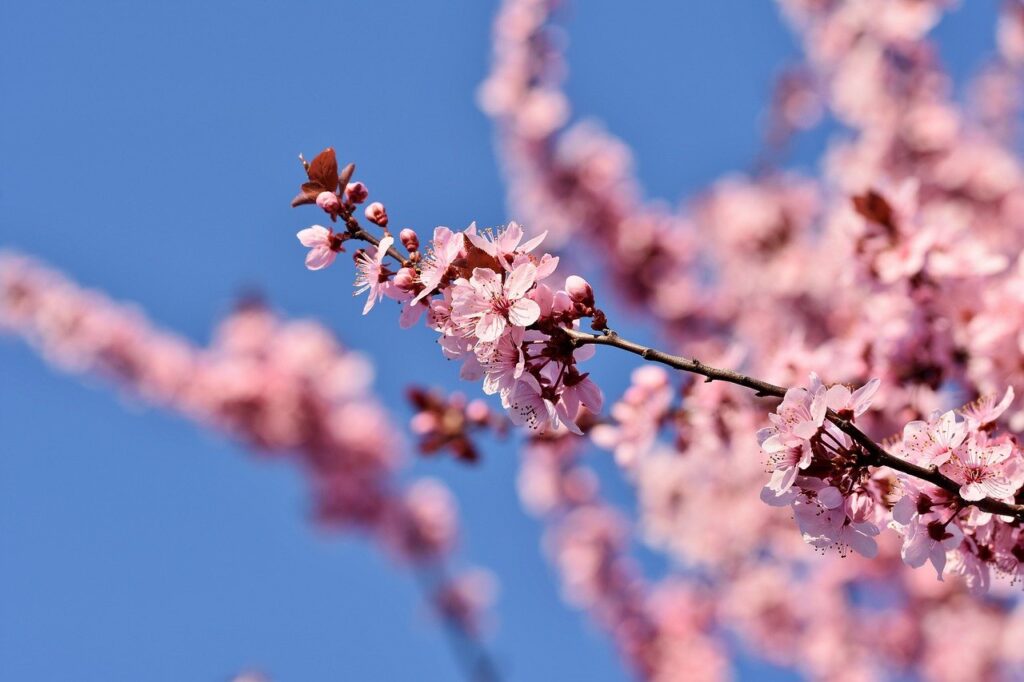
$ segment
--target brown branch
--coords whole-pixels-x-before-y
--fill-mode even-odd
[[[758,397],[784,397],[786,388],[730,370],[711,367],[697,360],[669,354],[622,338],[612,331],[601,336],[570,329],[563,330],[575,346],[590,345],[610,346],[635,354],[646,360],[666,365],[675,369],[703,376],[707,382],[721,381],[738,385],[753,390]],[[966,505],[973,505],[985,512],[1012,517],[1024,522],[1024,505],[1008,503],[991,498],[974,501],[963,500],[959,495],[960,484],[943,474],[936,467],[922,467],[890,454],[851,422],[830,410],[826,418],[865,450],[867,465],[888,468],[928,482],[952,494]]]

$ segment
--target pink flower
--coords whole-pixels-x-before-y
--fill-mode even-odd
[[[877,554],[877,545],[874,538],[880,531],[876,525],[866,522],[852,522],[846,515],[844,508],[844,499],[839,490],[831,486],[819,487],[825,484],[815,479],[811,479],[801,484],[802,491],[793,501],[794,516],[806,542],[816,547],[823,548],[834,547],[838,549],[841,556],[845,556],[849,548],[870,559]]]
[[[540,317],[540,306],[525,295],[535,282],[536,268],[532,263],[523,263],[508,273],[503,284],[500,274],[486,268],[475,268],[469,280],[461,279],[457,281],[453,294],[452,314],[457,321],[475,321],[475,335],[479,341],[488,342],[495,341],[502,335],[509,324],[519,327],[530,326]]]
[[[941,465],[948,461],[954,452],[964,441],[967,435],[967,423],[957,420],[954,411],[948,411],[936,420],[934,416],[930,422],[917,421],[911,422],[904,427],[902,446],[905,456],[915,462],[925,465]]]
[[[768,414],[773,426],[759,430],[757,435],[761,448],[769,456],[769,465],[774,467],[770,481],[762,494],[762,500],[774,506],[782,506],[789,503],[789,498],[779,497],[788,491],[800,469],[805,469],[811,464],[812,454],[810,441],[823,425],[827,411],[827,392],[816,375],[811,374],[811,390],[800,388],[792,388],[787,391],[783,401],[774,413]]]
[[[1015,394],[1012,386],[1009,386],[1000,401],[996,403],[994,395],[986,395],[962,409],[961,413],[965,418],[972,429],[981,430],[992,424],[1007,410],[1014,400]]]
[[[977,501],[987,497],[1002,499],[1010,497],[1020,487],[1006,476],[999,465],[1007,459],[1012,452],[1013,446],[1008,442],[996,445],[989,445],[983,434],[967,441],[966,447],[958,451],[958,458],[949,462],[943,469],[949,469],[951,476],[962,482],[959,495],[966,501]]]
[[[431,246],[431,253],[421,267],[420,272],[420,282],[425,288],[413,299],[412,303],[417,303],[437,289],[453,262],[458,258],[464,243],[464,239],[462,233],[456,233],[444,226],[439,226],[435,228]]]
[[[503,229],[496,233],[489,231],[478,235],[474,222],[464,233],[474,246],[495,258],[501,263],[504,268],[510,269],[510,263],[516,253],[527,254],[537,247],[543,240],[547,233],[543,233],[520,246],[519,244],[524,234],[522,229],[516,222],[511,222]]]
[[[847,386],[840,384],[831,386],[827,391],[825,400],[827,407],[842,416],[846,413],[853,417],[857,417],[863,414],[868,408],[881,383],[879,379],[873,379],[866,384],[853,392]]]
[[[920,567],[927,561],[931,562],[937,573],[938,579],[942,581],[942,574],[945,567],[948,552],[957,549],[963,540],[964,534],[955,522],[942,523],[932,513],[916,514],[914,495],[907,495],[900,499],[893,511],[893,517],[896,522],[906,526],[901,556],[905,564],[914,568]]]
[[[484,372],[483,391],[489,395],[500,393],[503,402],[507,407],[508,398],[518,379],[522,376],[525,366],[525,356],[522,349],[523,335],[523,329],[516,327],[508,334],[503,335],[485,354],[481,353],[481,345],[492,345],[490,344],[478,344],[476,353]]]
[[[826,391],[816,374],[811,376],[811,389],[792,388],[787,391],[782,402],[775,413],[768,414],[773,425],[762,441],[762,446],[769,452],[777,450],[779,446],[799,447],[812,438],[822,426],[827,412]]]
[[[556,411],[560,419],[570,431],[582,436],[582,432],[576,424],[575,420],[581,406],[586,407],[592,414],[599,414],[603,403],[603,395],[600,388],[585,374],[573,379],[565,378],[564,387],[559,400],[556,405]]]
[[[388,249],[392,246],[394,239],[389,235],[381,239],[376,249],[375,255],[371,257],[367,252],[363,251],[356,256],[356,266],[358,271],[354,285],[356,289],[354,296],[369,291],[369,295],[363,310],[364,315],[368,313],[379,299],[385,294],[388,284],[383,261],[387,254]]]
[[[540,384],[532,374],[524,374],[511,391],[509,397],[509,412],[512,422],[517,425],[523,426],[536,433],[541,433],[547,429],[549,425],[557,424],[557,418],[554,406],[550,401],[542,397]]]
[[[331,229],[319,225],[315,225],[300,231],[296,235],[302,245],[310,249],[305,260],[306,267],[311,270],[319,270],[331,264],[336,259],[336,252],[332,247],[333,233]]]

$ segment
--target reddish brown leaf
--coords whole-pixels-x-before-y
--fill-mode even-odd
[[[318,183],[312,182],[307,182],[302,184],[300,193],[291,201],[291,206],[296,207],[302,205],[315,203],[317,195],[321,192],[326,190]]]
[[[866,219],[884,227],[891,232],[895,232],[896,228],[895,221],[895,214],[891,206],[883,196],[874,190],[869,190],[865,194],[851,197],[855,211]]]
[[[309,179],[311,183],[316,183],[323,188],[321,191],[336,191],[338,183],[338,167],[335,152],[332,147],[328,147],[314,158],[310,164],[308,171]]]

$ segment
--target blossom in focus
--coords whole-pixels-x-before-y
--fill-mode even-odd
[[[531,263],[522,263],[509,273],[504,283],[500,274],[487,268],[474,268],[471,278],[456,280],[453,291],[452,315],[454,319],[473,322],[475,326],[474,333],[480,342],[496,342],[508,325],[526,327],[534,323],[540,315],[540,307],[536,302],[526,297],[526,293],[536,282],[537,268]]]
[[[306,267],[311,270],[319,270],[325,268],[335,260],[337,253],[334,247],[334,235],[331,229],[319,225],[315,225],[300,231],[296,235],[302,245],[310,249],[305,260]],[[340,243],[337,249],[341,249]]]
[[[357,275],[354,285],[356,289],[353,295],[359,295],[368,291],[368,297],[363,309],[363,315],[367,314],[373,307],[376,302],[382,298],[387,291],[390,284],[387,279],[387,273],[383,262],[394,241],[393,237],[389,235],[381,239],[372,256],[366,251],[357,252],[356,259]]]

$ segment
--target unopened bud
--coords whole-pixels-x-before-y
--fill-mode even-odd
[[[364,214],[369,221],[381,227],[386,227],[388,223],[388,217],[384,205],[379,202],[373,202],[366,207]]]
[[[577,303],[586,307],[592,307],[594,304],[594,296],[592,288],[588,282],[582,277],[575,275],[571,275],[566,279],[565,286],[565,290],[572,300]]]
[[[365,201],[368,197],[368,188],[361,182],[353,182],[347,186],[345,191],[346,197],[350,203],[357,205]]]
[[[341,203],[340,199],[334,192],[328,191],[323,191],[318,194],[316,200],[316,204],[329,215],[334,221],[341,209]]]
[[[490,416],[490,410],[487,404],[482,400],[477,399],[472,401],[466,406],[465,411],[466,416],[470,421],[478,423],[486,423]]]
[[[402,290],[410,290],[415,282],[416,276],[416,272],[412,268],[402,267],[396,274],[393,280],[395,286]]]
[[[406,250],[411,252],[418,250],[419,246],[418,235],[410,228],[406,228],[400,231],[400,239]]]

